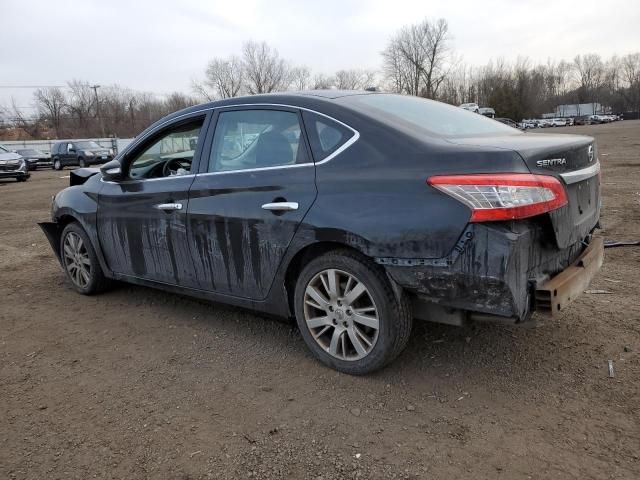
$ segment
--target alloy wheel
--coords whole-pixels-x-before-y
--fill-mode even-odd
[[[65,266],[70,278],[76,286],[84,289],[89,285],[91,278],[91,262],[88,251],[81,236],[72,231],[65,236],[63,244],[63,254]]]
[[[353,361],[362,359],[369,354],[374,347],[378,338],[380,325],[377,307],[367,287],[355,276],[342,270],[326,269],[315,275],[306,286],[304,297],[304,318],[307,326],[314,339],[327,353],[340,360]]]

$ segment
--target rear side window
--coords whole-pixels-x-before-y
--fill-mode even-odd
[[[354,136],[354,132],[348,128],[326,117],[305,111],[303,115],[304,120],[315,161],[319,162],[325,159],[340,148],[350,139]]]

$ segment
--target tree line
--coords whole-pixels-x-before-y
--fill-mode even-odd
[[[201,81],[193,81],[191,93],[177,92],[161,97],[115,85],[103,87],[97,91],[87,82],[75,80],[68,83],[68,88],[44,88],[34,91],[37,118],[27,117],[14,105],[4,109],[5,117],[11,117],[13,124],[35,139],[45,134],[57,137],[133,136],[149,124],[171,112],[203,101],[280,91],[335,88],[360,90],[370,88],[434,99],[456,105],[471,102],[495,108],[497,116],[515,119],[534,118],[554,110],[557,105],[597,102],[611,107],[614,112],[640,111],[640,52],[604,59],[596,54],[581,54],[570,60],[550,60],[544,64],[535,64],[525,57],[509,62],[499,59],[478,67],[466,64],[455,50],[447,20],[426,20],[403,27],[392,36],[381,54],[381,70],[353,68],[340,70],[331,75],[313,72],[306,66],[293,64],[280,56],[279,52],[265,42],[246,41],[238,54],[210,59]]]

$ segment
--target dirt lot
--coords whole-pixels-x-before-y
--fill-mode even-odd
[[[634,479],[640,478],[640,247],[608,249],[604,266],[591,288],[608,292],[585,294],[560,319],[541,322],[533,329],[484,326],[460,328],[418,323],[407,351],[388,369],[366,378],[349,377],[324,368],[312,359],[292,325],[220,305],[208,304],[144,288],[124,286],[101,296],[84,297],[72,292],[35,222],[48,218],[51,195],[66,185],[68,172],[37,171],[27,183],[0,181],[0,358],[0,478],[63,479],[110,478],[230,478],[341,478]],[[604,171],[604,235],[609,239],[640,239],[640,121],[552,130],[591,134],[597,138]],[[614,361],[615,378],[608,378],[607,360]]]

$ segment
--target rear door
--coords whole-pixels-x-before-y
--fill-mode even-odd
[[[277,269],[300,223],[316,198],[315,171],[302,125],[300,112],[293,108],[259,107],[222,108],[217,112],[215,131],[207,141],[208,147],[190,192],[189,207],[189,241],[196,273],[193,287],[257,300],[266,298]]]
[[[100,192],[97,220],[98,236],[109,268],[119,274],[169,284],[185,286],[193,284],[194,269],[187,239],[187,224],[188,194],[197,166],[205,130],[206,115],[201,113],[183,118],[161,128],[144,140],[122,159],[123,171],[128,175],[125,180],[117,182],[105,182]]]

